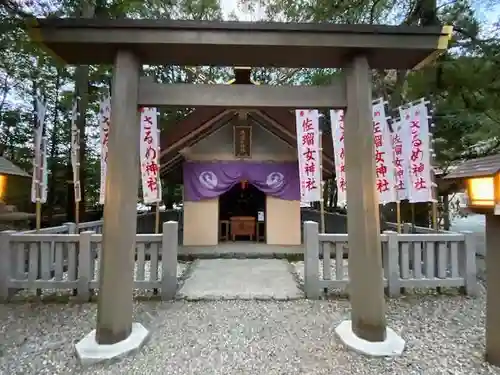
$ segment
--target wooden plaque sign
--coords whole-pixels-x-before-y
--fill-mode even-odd
[[[252,127],[250,126],[237,125],[233,127],[233,140],[234,156],[237,158],[251,158],[252,133]]]

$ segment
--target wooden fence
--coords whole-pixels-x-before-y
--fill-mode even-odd
[[[97,233],[102,233],[103,219],[80,223],[76,227],[74,223],[67,223],[57,226],[43,228],[38,231],[36,230],[21,231],[25,234],[70,234],[85,231],[94,231]],[[155,226],[156,216],[155,212],[137,213],[137,234],[147,234],[155,232]],[[182,232],[182,211],[178,210],[168,210],[160,212],[160,222],[175,221],[179,223],[179,231]],[[162,229],[160,226],[160,234]]]
[[[95,229],[100,228],[98,224],[85,223],[80,233],[75,232],[75,225],[66,224],[58,229],[59,233],[21,233],[13,231],[0,232],[0,300],[6,300],[19,289],[32,289],[38,292],[44,289],[57,290],[75,290],[79,300],[88,302],[92,289],[98,289],[98,264],[101,259],[101,250],[102,234],[83,229],[90,228]],[[165,222],[163,226],[163,234],[136,234],[136,256],[134,282],[135,289],[160,289],[162,299],[170,299],[175,296],[177,285],[178,222]]]
[[[468,295],[476,295],[478,288],[475,252],[475,235],[471,232],[451,233],[401,234],[391,231],[386,231],[381,235],[384,276],[384,284],[388,295],[392,297],[399,296],[402,288],[462,287]],[[349,251],[347,234],[319,234],[317,222],[304,222],[305,241],[304,250],[304,287],[307,298],[319,298],[325,288],[344,291],[348,288],[349,280],[347,269]]]

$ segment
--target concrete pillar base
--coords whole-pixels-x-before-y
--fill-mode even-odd
[[[380,357],[399,356],[403,353],[405,346],[405,341],[393,330],[389,328],[386,329],[386,339],[382,342],[370,342],[355,335],[352,329],[352,322],[349,320],[345,320],[339,324],[335,330],[336,333],[345,346],[361,354],[374,357]]]
[[[150,335],[148,331],[141,323],[133,323],[131,333],[127,339],[111,345],[101,345],[96,342],[96,330],[93,330],[80,341],[75,346],[77,356],[82,366],[86,367],[95,364],[121,358],[141,348]]]

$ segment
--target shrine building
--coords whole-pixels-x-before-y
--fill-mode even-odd
[[[266,243],[272,245],[301,245],[301,213],[295,113],[292,109],[275,108],[238,110],[218,107],[203,107],[192,112],[161,135],[161,171],[163,179],[183,184],[183,233],[182,244],[186,246],[212,246],[227,241],[245,241]],[[328,178],[334,170],[332,139],[330,134],[324,134],[323,139],[323,177]],[[251,68],[235,68],[235,78],[231,84],[251,84]]]

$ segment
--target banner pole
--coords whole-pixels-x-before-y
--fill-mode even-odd
[[[437,232],[439,230],[438,223],[438,205],[439,193],[436,176],[436,168],[435,170],[436,161],[435,152],[433,144],[433,138],[432,129],[434,126],[431,115],[427,120],[428,121],[429,135],[429,146],[431,169],[432,193],[432,208],[431,206],[432,213],[432,224],[433,230]],[[425,99],[422,99],[423,103],[430,103],[425,101]],[[432,113],[432,109],[429,109],[429,113]]]
[[[160,158],[158,158],[158,193],[159,197],[157,198],[160,200],[156,203],[155,224],[155,233],[158,234],[160,230],[160,203],[162,198],[161,196],[159,187],[161,186],[160,170],[161,170]],[[161,133],[159,128],[157,129],[158,149],[158,154],[159,156],[161,152],[160,139],[160,135]]]
[[[74,187],[73,191],[75,202],[75,223],[78,228],[80,221],[80,208],[81,196],[80,173],[80,165],[79,160],[78,158],[75,162],[76,165],[74,169],[74,174],[73,187]],[[79,153],[79,147],[76,151],[76,153]],[[76,157],[79,158],[79,156]]]
[[[36,222],[35,226],[37,232],[41,229],[41,209],[42,185],[41,180],[43,176],[40,166],[41,160],[42,160],[42,156],[40,155],[37,163],[35,167],[36,179],[36,191],[35,189],[36,195],[36,203],[35,201],[36,209]]]
[[[36,231],[40,231],[41,227],[42,201],[44,185],[43,183],[44,173],[43,169],[40,166],[44,159],[42,152],[39,157],[38,166],[37,164],[36,171],[38,175],[36,185],[37,185],[36,210]],[[43,139],[41,145],[43,149]],[[46,168],[45,164],[43,168]]]
[[[38,232],[41,228],[41,204],[40,200],[37,200],[36,205],[36,229]]]
[[[80,207],[79,202],[75,202],[75,223],[77,227],[79,224],[79,215],[80,217],[79,212],[80,210],[79,209]]]
[[[438,231],[438,223],[437,218],[438,212],[437,205],[437,201],[433,201],[432,204],[432,215],[433,229],[436,231]]]
[[[321,180],[320,185],[321,189],[320,202],[320,229],[321,233],[325,233],[325,219],[324,196],[324,189],[325,183],[323,177],[323,159],[322,136],[322,132],[320,129],[319,134],[319,167],[321,175]]]
[[[45,164],[46,160],[44,157],[44,152],[46,152],[46,146],[44,138],[44,123],[46,111],[46,103],[44,103],[42,97],[37,96],[35,108],[36,114],[36,120],[34,136],[34,143],[35,153],[33,161],[34,162],[32,186],[32,203],[34,200],[36,213],[36,220],[35,227],[38,232],[41,228],[41,216],[42,208],[41,206],[44,193],[43,191],[45,182],[44,175],[47,166],[44,164],[42,170],[42,163]]]
[[[415,207],[415,203],[410,203],[411,209],[411,214],[412,232],[416,231],[415,230],[415,224],[416,218]]]
[[[157,234],[159,233],[160,223],[160,202],[157,202],[155,206],[155,233]]]
[[[75,207],[75,222],[77,229],[80,221],[80,202],[81,198],[80,175],[80,132],[78,126],[77,120],[79,116],[79,111],[80,109],[78,104],[80,99],[77,95],[75,97],[72,109],[72,135],[71,133],[72,143],[71,158],[73,174],[73,191]]]
[[[403,232],[401,230],[401,211],[400,200],[396,201],[396,207],[397,225],[397,232],[399,233]]]

